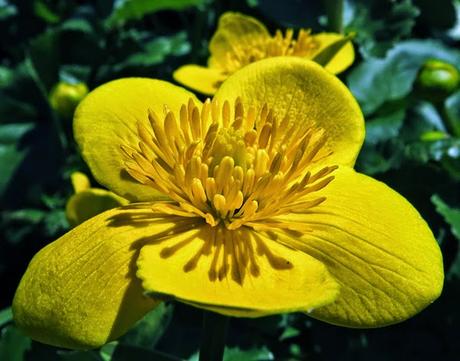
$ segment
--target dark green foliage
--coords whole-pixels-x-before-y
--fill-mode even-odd
[[[202,322],[202,311],[185,305],[165,303],[149,314],[124,336],[98,350],[72,351],[59,349],[32,341],[13,325],[10,305],[15,289],[29,261],[38,250],[69,229],[64,213],[66,201],[72,193],[69,175],[74,170],[89,172],[76,150],[69,119],[63,119],[49,106],[49,93],[57,82],[85,82],[91,90],[108,80],[128,76],[143,76],[172,81],[171,73],[180,65],[192,62],[206,64],[207,46],[220,14],[225,11],[241,11],[258,17],[271,30],[287,26],[312,28],[323,32],[328,22],[322,1],[228,0],[83,1],[69,0],[0,0],[0,171],[0,280],[2,287],[0,304],[0,361],[58,361],[197,360]],[[408,198],[417,208],[430,225],[443,250],[446,281],[443,296],[423,313],[402,324],[376,330],[350,330],[321,323],[301,314],[282,315],[257,319],[231,319],[224,361],[377,360],[458,360],[460,353],[458,338],[460,291],[460,95],[458,90],[442,101],[428,100],[416,86],[421,67],[429,59],[438,59],[460,67],[459,30],[460,0],[409,0],[379,1],[350,0],[345,2],[344,30],[355,33],[354,42],[357,55],[355,65],[341,76],[360,103],[366,119],[367,137],[356,166],[358,170],[382,180]]]
[[[356,40],[360,45],[359,50],[364,57],[372,56],[381,57],[397,42],[410,36],[415,23],[416,18],[420,14],[420,10],[409,0],[384,1],[374,0],[370,1],[366,0],[355,0],[349,2],[350,6],[350,21],[345,30],[358,33]]]

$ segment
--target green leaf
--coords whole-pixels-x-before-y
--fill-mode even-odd
[[[452,234],[460,241],[460,208],[452,208],[447,204],[437,195],[433,195],[431,198],[432,203],[436,206],[436,211],[443,216],[444,220],[450,225]]]
[[[114,352],[119,343],[117,342],[119,341],[114,341],[105,345],[99,350],[99,354],[103,360],[104,361],[111,361]]]
[[[44,2],[39,0],[35,0],[34,3],[34,9],[35,15],[42,19],[46,22],[50,24],[55,24],[59,22],[60,21],[60,17],[49,8]]]
[[[407,146],[405,150],[405,154],[406,158],[414,160],[420,162],[425,163],[431,160],[438,161],[442,161],[446,159],[452,159],[456,160],[460,159],[460,139],[452,138],[447,138],[436,141],[430,142],[425,142],[421,141],[412,143]]]
[[[444,104],[446,118],[454,135],[460,137],[460,91],[458,91],[447,98]]]
[[[135,346],[144,347],[150,349],[154,347],[166,330],[171,320],[173,308],[173,305],[166,305],[165,303],[161,303],[154,309],[146,315],[125,335],[119,340],[121,344]]]
[[[274,360],[273,354],[264,346],[264,347],[248,349],[248,350],[239,349],[238,347],[232,348],[226,348],[223,360],[226,361],[263,361]]]
[[[190,51],[190,45],[187,39],[186,33],[182,32],[169,37],[158,37],[144,45],[144,50],[130,56],[122,62],[115,65],[114,70],[118,72],[125,68],[136,67],[150,67],[163,62],[165,58],[172,55],[177,56],[184,55]]]
[[[424,125],[420,133],[427,131],[434,130],[445,132],[447,131],[442,118],[438,110],[432,103],[425,101],[421,101],[416,104],[412,109],[412,118],[416,119],[417,123]],[[414,136],[417,137],[417,135]]]
[[[451,39],[456,40],[460,40],[460,1],[456,0],[453,3],[455,11],[454,12],[456,19],[455,23],[451,29],[450,28],[447,34]]]
[[[283,332],[279,338],[279,341],[282,341],[291,338],[296,337],[300,334],[300,330],[294,327],[290,326],[289,326],[285,328]]]
[[[115,3],[114,10],[110,17],[107,20],[107,25],[111,27],[117,24],[121,24],[127,21],[135,19],[140,19],[149,14],[162,10],[182,10],[188,7],[204,4],[204,0],[154,0],[156,1],[148,0],[122,0]]]
[[[359,50],[365,58],[372,56],[383,56],[385,52],[401,39],[409,35],[415,23],[415,19],[419,14],[418,8],[412,4],[411,0],[393,1],[389,2],[376,0],[356,0],[348,3],[351,15],[347,16],[352,20],[346,26],[346,32],[356,32],[356,42],[360,45]]]
[[[36,224],[40,222],[44,219],[46,212],[42,210],[38,209],[22,209],[13,211],[10,212],[6,211],[3,215],[3,220],[7,222],[22,222]]]
[[[37,87],[37,83],[34,77],[35,75],[31,70],[30,61],[25,61],[11,68],[0,67],[0,123],[13,122],[18,122],[35,121],[40,110],[44,105],[47,106],[46,99],[44,99],[42,90]]]
[[[0,125],[0,163],[2,166],[2,175],[0,178],[0,198],[1,198],[7,187],[13,180],[13,177],[17,169],[28,153],[27,149],[20,146],[20,142],[23,137],[27,133],[33,128],[33,124],[29,123],[22,124],[8,124]]]
[[[440,42],[431,40],[411,40],[402,42],[389,51],[384,59],[370,58],[356,67],[347,78],[347,82],[351,91],[357,99],[361,106],[364,114],[368,115],[374,112],[383,104],[389,101],[400,100],[409,94],[412,90],[417,73],[422,64],[428,59],[434,58],[448,62],[452,64],[460,64],[460,51],[447,47]]]
[[[11,361],[23,361],[25,354],[31,345],[31,341],[27,336],[23,335],[21,331],[15,327],[11,325],[6,327],[1,330],[0,341],[0,360]]]
[[[359,171],[369,175],[373,175],[386,172],[391,169],[398,168],[401,164],[404,154],[404,147],[400,140],[396,139],[390,139],[390,140],[380,143],[376,146],[365,143],[357,159],[356,168]]]
[[[59,49],[59,32],[53,30],[49,30],[42,33],[31,42],[29,49],[27,58],[35,79],[43,94],[46,97],[51,88],[59,81],[59,66],[60,62]]]
[[[6,85],[10,84],[13,79],[14,75],[14,74],[13,70],[9,68],[4,66],[0,66],[0,87],[6,86]]]
[[[372,117],[366,120],[366,135],[365,142],[371,144],[376,144],[380,142],[385,141],[398,136],[403,123],[406,111],[404,104],[390,105],[392,104],[386,104]]]
[[[12,311],[11,306],[0,311],[0,328],[4,326],[6,324],[11,322],[12,320]]]
[[[73,18],[68,20],[67,20],[61,24],[60,29],[66,31],[71,31],[80,32],[84,33],[91,34],[94,30],[92,26],[86,19],[77,18]]]
[[[257,347],[246,349],[241,349],[238,347],[226,347],[224,352],[223,361],[265,361],[274,360],[273,354],[265,346],[257,348]],[[197,352],[188,359],[188,361],[199,361],[199,352]]]
[[[66,217],[64,209],[56,209],[48,212],[44,218],[45,231],[45,235],[50,238],[54,238],[65,231],[69,229],[69,225]]]

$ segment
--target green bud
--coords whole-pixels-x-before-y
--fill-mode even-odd
[[[85,83],[72,83],[60,82],[55,85],[51,91],[49,98],[50,105],[54,111],[64,118],[72,118],[75,109],[79,103],[87,94],[89,90]]]
[[[441,131],[426,131],[420,136],[420,140],[426,142],[432,142],[440,140],[446,139],[450,136],[446,133]]]
[[[416,87],[421,97],[433,102],[440,102],[442,101],[457,89],[460,83],[460,75],[455,66],[440,60],[431,59],[426,61],[420,70],[416,80]]]

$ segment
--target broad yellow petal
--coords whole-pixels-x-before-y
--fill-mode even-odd
[[[332,275],[340,284],[340,294],[334,303],[313,311],[312,316],[327,322],[348,327],[377,327],[400,322],[416,314],[436,299],[440,294],[443,283],[443,273],[442,256],[431,231],[419,214],[406,199],[382,183],[348,168],[343,168],[334,172],[335,179],[318,194],[327,198],[322,204],[303,214],[292,214],[279,218],[285,221],[302,223],[313,230],[291,245],[301,249],[325,264]]]
[[[157,301],[145,296],[139,280],[135,277],[137,257],[147,235],[159,233],[161,229],[171,227],[171,223],[161,220],[146,221],[153,212],[148,208],[131,205],[126,208],[117,208],[98,215],[72,230],[40,251],[32,260],[18,287],[13,303],[14,318],[17,325],[34,339],[52,345],[77,349],[97,347],[117,338],[129,329],[135,322],[156,305]]]
[[[209,60],[209,65],[213,67],[226,67],[220,64],[225,64],[228,58],[229,54],[234,54],[235,50],[241,47],[249,49],[252,47],[256,47],[270,37],[270,35],[266,27],[255,18],[234,12],[226,12],[219,18],[218,27],[211,40],[209,45],[209,49],[211,56]]]
[[[355,57],[354,49],[353,45],[351,41],[350,41],[340,49],[340,50],[324,68],[334,74],[340,73],[347,69],[353,62]],[[316,52],[312,54],[312,57],[321,52],[325,48],[335,42],[343,38],[343,35],[335,33],[321,33],[313,35],[314,40],[318,42],[320,45]]]
[[[364,140],[364,121],[360,108],[350,92],[340,80],[315,63],[307,60],[293,57],[276,57],[251,64],[229,77],[220,88],[214,97],[221,103],[228,99],[232,105],[237,97],[241,98],[246,107],[253,106],[259,110],[265,103],[275,114],[281,121],[286,115],[293,121],[300,122],[325,129],[326,145],[333,153],[326,161],[346,165],[353,165]]]
[[[75,138],[80,148],[82,155],[98,182],[119,195],[132,201],[137,200],[143,201],[157,199],[159,195],[158,192],[132,179],[125,170],[124,159],[120,145],[138,147],[139,138],[137,128],[138,122],[148,124],[148,112],[149,108],[162,117],[165,104],[173,112],[179,113],[180,106],[192,98],[199,104],[194,95],[184,89],[163,81],[143,78],[125,78],[106,83],[93,91],[78,105],[74,120],[74,130]]]
[[[227,77],[222,71],[216,68],[209,68],[191,64],[192,65],[185,65],[176,70],[173,74],[174,79],[178,82],[186,86],[203,94],[210,95],[214,94],[222,83]]]
[[[90,188],[90,182],[88,178],[84,173],[76,171],[71,174],[71,182],[75,193],[85,190],[89,188]]]
[[[142,279],[144,288],[155,297],[166,297],[231,316],[241,316],[254,317],[283,312],[306,311],[332,302],[337,295],[338,288],[336,283],[322,263],[302,252],[291,249],[278,243],[275,235],[252,231],[248,228],[242,227],[237,230],[229,231],[222,227],[210,227],[201,220],[201,224],[192,224],[182,233],[160,242],[151,242],[142,248],[138,262],[138,277]]]
[[[66,216],[69,223],[72,227],[74,227],[95,216],[107,210],[128,204],[128,200],[116,195],[115,193],[103,189],[95,188],[91,188],[87,189],[81,190],[79,192],[71,196],[67,202],[66,207]]]

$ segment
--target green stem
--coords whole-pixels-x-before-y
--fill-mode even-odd
[[[443,101],[437,102],[432,102],[440,116],[445,127],[447,131],[447,132],[456,137],[460,137],[460,127],[456,126],[457,125],[452,122],[451,121],[449,115],[448,116],[444,103],[444,99]]]
[[[323,0],[327,15],[328,19],[328,26],[329,30],[334,32],[341,33],[343,32],[343,16],[344,0]]]
[[[199,361],[222,361],[225,347],[225,342],[229,319],[228,317],[212,312],[204,311],[202,335],[202,340],[199,357]]]
[[[59,119],[52,109],[49,108],[50,116],[52,118],[52,122],[58,137],[59,142],[63,152],[68,153],[68,145],[69,143],[61,122],[61,119]],[[43,83],[40,78],[31,60],[30,56],[28,56],[26,61],[26,65],[29,69],[30,73],[42,96],[44,101],[49,105],[48,91]]]

